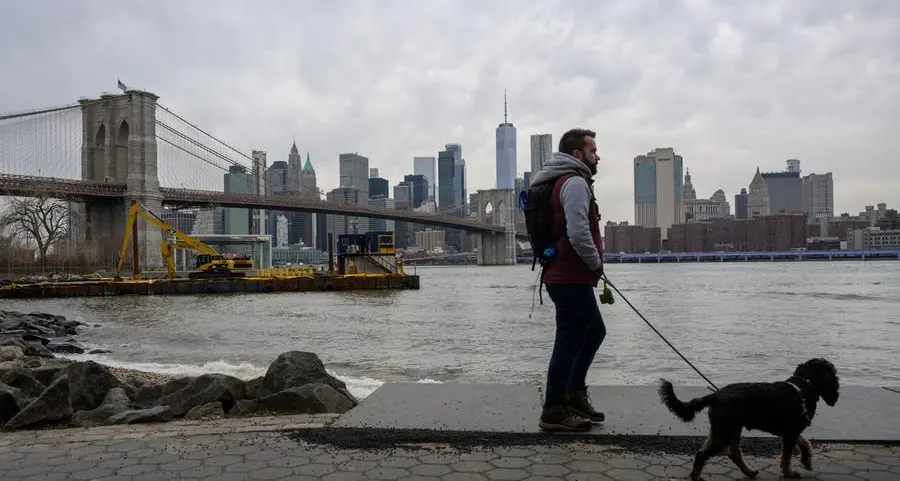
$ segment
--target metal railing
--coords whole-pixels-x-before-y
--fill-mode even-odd
[[[304,267],[288,268],[285,267],[281,268],[265,268],[256,270],[256,277],[283,277],[287,278],[292,277],[316,277],[318,271],[313,267]]]
[[[0,191],[7,195],[21,196],[45,195],[50,197],[67,198],[72,196],[89,197],[123,197],[127,188],[124,184],[110,183],[58,178],[7,174],[0,174]]]
[[[274,210],[293,208],[330,214],[383,218],[408,222],[417,222],[433,224],[453,228],[461,228],[472,231],[504,233],[504,227],[492,225],[461,217],[404,210],[397,210],[331,202],[315,199],[283,195],[271,196],[251,194],[227,193],[216,191],[170,188],[160,188],[164,203],[186,206],[196,205],[201,206],[241,207]]]

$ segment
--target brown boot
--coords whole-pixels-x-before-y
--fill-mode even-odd
[[[544,408],[540,420],[539,425],[542,430],[549,431],[581,432],[590,430],[592,424],[590,420],[581,417],[575,414],[570,410],[563,406],[556,406],[548,408]]]
[[[604,413],[596,411],[590,403],[589,395],[586,388],[582,389],[572,390],[567,391],[567,405],[572,412],[580,417],[599,423],[604,421],[605,417]]]

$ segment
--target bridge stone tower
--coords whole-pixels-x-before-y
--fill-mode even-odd
[[[514,214],[516,206],[514,189],[478,190],[478,221],[505,227],[505,233],[496,233],[480,234],[479,246],[477,260],[479,265],[516,265],[515,218]]]
[[[137,90],[129,90],[121,95],[105,94],[98,99],[81,99],[83,126],[82,161],[82,180],[126,185],[125,199],[93,200],[85,203],[82,212],[81,233],[89,243],[100,248],[114,260],[123,238],[125,226],[126,208],[133,200],[139,200],[153,213],[162,214],[162,200],[157,169],[156,102],[159,97],[151,93]],[[141,269],[159,268],[163,265],[159,245],[162,239],[162,231],[138,219],[137,239],[140,250]],[[129,254],[125,261],[130,265],[132,260]]]

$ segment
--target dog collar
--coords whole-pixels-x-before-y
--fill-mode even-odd
[[[807,424],[811,424],[811,418],[808,412],[806,400],[803,392],[801,388],[794,383],[789,380],[785,382],[794,388],[797,392],[800,397],[800,402],[802,413],[807,423]],[[804,378],[803,382],[807,382]]]

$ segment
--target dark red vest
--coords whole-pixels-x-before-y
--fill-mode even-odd
[[[566,234],[566,223],[565,216],[560,199],[560,194],[564,181],[575,174],[566,174],[557,179],[551,194],[552,218],[551,232],[553,237],[558,239],[556,243],[557,256],[544,270],[543,280],[545,284],[588,284],[597,286],[600,279],[598,274],[591,271],[572,246]],[[592,190],[589,207],[589,226],[593,241],[602,259],[603,255],[602,240],[599,223],[599,211]]]

